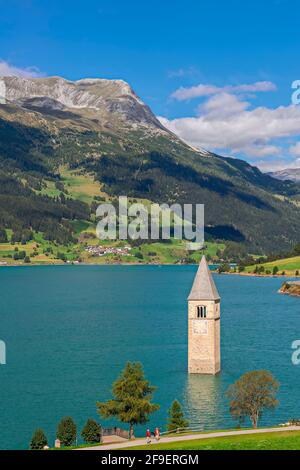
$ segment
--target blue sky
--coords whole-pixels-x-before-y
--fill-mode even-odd
[[[300,107],[291,106],[291,83],[300,78],[300,32],[300,2],[296,0],[275,0],[261,1],[221,0],[201,1],[183,0],[142,2],[133,0],[121,1],[88,0],[81,2],[66,0],[14,0],[6,1],[0,0],[0,74],[59,75],[72,80],[86,77],[119,78],[126,80],[158,116],[162,117],[165,124],[193,145],[202,146],[226,155],[240,156],[265,169],[300,165]]]

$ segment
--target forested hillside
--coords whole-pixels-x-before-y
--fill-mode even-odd
[[[264,253],[287,250],[298,242],[300,230],[299,186],[295,183],[276,180],[240,160],[224,158],[207,152],[194,150],[163,128],[151,112],[125,83],[91,83],[66,82],[60,79],[36,79],[26,87],[26,96],[22,96],[22,87],[16,89],[19,82],[6,80],[7,90],[11,85],[10,99],[0,106],[0,228],[14,231],[17,239],[27,238],[30,231],[43,233],[45,238],[62,244],[74,242],[78,238],[73,221],[92,222],[91,216],[100,200],[121,195],[163,203],[194,203],[205,204],[205,219],[207,239],[221,242],[230,240],[241,244],[253,253]],[[64,171],[74,171],[83,177],[88,177],[91,184],[98,185],[98,191],[79,195],[67,189],[64,176]],[[73,100],[76,92],[76,100],[90,100],[90,94],[95,93],[97,106],[72,104],[59,102],[57,95],[36,98],[39,93],[49,93],[56,85],[59,80],[60,92],[71,89]],[[52,80],[50,88],[47,80]]]

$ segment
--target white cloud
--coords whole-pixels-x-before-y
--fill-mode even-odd
[[[8,62],[1,60],[0,61],[0,76],[8,76],[29,77],[39,77],[44,75],[39,71],[39,69],[35,67],[32,67],[20,68],[8,63]]]
[[[256,162],[256,166],[258,166],[261,170],[265,172],[274,171],[278,171],[282,170],[300,168],[300,158],[290,162],[288,161],[283,159],[266,161],[263,160]]]
[[[215,86],[210,85],[206,85],[200,84],[200,85],[188,88],[181,87],[174,92],[171,96],[173,98],[177,99],[178,101],[182,101],[192,99],[198,97],[208,96],[219,92],[223,89],[221,89]]]
[[[296,157],[300,157],[300,142],[298,142],[294,145],[293,145],[289,148],[289,152],[292,156]]]
[[[262,158],[272,156],[280,156],[284,154],[284,150],[280,146],[270,145],[252,145],[254,146],[249,145],[251,146],[243,148],[243,153],[250,157],[259,158],[257,157]]]
[[[209,148],[224,149],[235,151],[239,151],[243,148],[254,145],[259,146],[267,144],[272,139],[295,136],[300,134],[300,107],[292,105],[287,107],[281,107],[274,109],[264,107],[260,107],[253,110],[242,110],[231,115],[225,112],[221,109],[219,115],[216,107],[213,116],[209,113],[200,115],[199,117],[191,117],[175,119],[170,121],[162,118],[163,123],[170,129],[184,139],[190,142],[194,145],[205,146]]]
[[[174,92],[171,97],[179,101],[183,101],[193,99],[199,97],[203,97],[225,92],[228,93],[246,93],[265,92],[274,91],[277,89],[275,84],[271,82],[267,81],[262,81],[251,84],[243,84],[235,86],[229,86],[219,87],[212,85],[200,84],[189,88],[181,87]]]
[[[219,119],[238,114],[245,110],[250,106],[249,102],[239,100],[236,96],[223,92],[212,97],[199,107],[198,106],[198,111],[205,114],[207,119]]]
[[[199,116],[168,120],[160,117],[161,122],[168,128],[188,143],[197,148],[204,148],[213,152],[247,158],[255,161],[256,165],[264,166],[260,163],[266,159],[270,162],[274,156],[274,162],[280,158],[285,166],[294,164],[292,157],[300,157],[300,142],[286,150],[286,138],[290,141],[300,136],[300,106],[291,105],[274,108],[262,107],[250,109],[250,103],[237,96],[226,92],[222,92],[209,97],[198,109]]]

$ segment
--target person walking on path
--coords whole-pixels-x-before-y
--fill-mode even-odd
[[[156,442],[157,441],[161,440],[160,439],[160,431],[158,427],[156,427],[154,435],[155,435]]]
[[[146,434],[147,444],[150,444],[151,442],[151,433],[149,429],[148,428]]]

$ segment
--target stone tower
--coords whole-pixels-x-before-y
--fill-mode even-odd
[[[197,273],[194,282],[192,289],[188,298],[188,369],[190,374],[206,374],[215,375],[219,373],[221,369],[220,340],[220,298],[205,257],[203,256]]]

